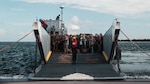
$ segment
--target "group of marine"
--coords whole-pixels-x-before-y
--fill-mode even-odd
[[[77,40],[77,46],[78,52],[82,53],[86,53],[101,52],[103,49],[103,38],[102,34],[95,34],[95,36],[92,34],[85,34],[73,35],[69,35],[65,34],[67,35],[52,34],[51,35],[51,47],[52,45],[51,50],[54,52],[64,52],[65,54],[69,53],[73,46],[72,44],[72,40],[75,39]]]

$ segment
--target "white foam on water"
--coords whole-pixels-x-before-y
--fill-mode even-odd
[[[65,76],[60,79],[62,80],[94,80],[94,78],[92,76],[80,73],[72,73],[74,74],[70,74]]]
[[[140,64],[138,63],[142,64],[140,63],[150,64],[150,60],[149,62],[150,58],[146,53],[144,53],[136,51],[133,52],[122,52],[122,56],[121,61],[123,64]]]
[[[138,64],[120,64],[120,67],[123,72],[128,72],[135,73],[139,72],[137,73],[143,73],[144,76],[144,72],[149,72],[150,74],[150,65],[149,64],[141,63],[142,64],[138,63],[140,64],[136,63]]]
[[[6,75],[0,76],[0,79],[25,79],[28,78],[23,75],[16,75],[12,76],[8,75],[4,74]]]
[[[126,76],[127,79],[150,79],[150,76],[146,75],[142,76]]]

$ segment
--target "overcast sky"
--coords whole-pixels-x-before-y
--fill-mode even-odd
[[[69,34],[82,33],[100,33],[104,34],[110,27],[113,21],[117,18],[121,23],[121,30],[129,36],[129,38],[134,39],[146,39],[144,38],[150,39],[150,0],[0,0],[0,41],[15,41],[19,39],[27,33],[33,30],[32,25],[32,23],[36,20],[36,16],[39,19],[55,19],[57,15],[61,13],[60,6],[64,6],[63,15],[63,19],[67,28],[68,28],[68,32]],[[24,39],[23,41],[35,41],[34,35],[32,33],[31,35]],[[126,39],[122,34],[121,32],[120,35],[119,39]]]

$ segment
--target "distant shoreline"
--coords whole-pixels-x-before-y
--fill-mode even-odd
[[[132,39],[132,41],[150,41],[150,39]],[[117,40],[120,41],[129,41],[131,40],[125,39],[126,40],[121,39],[123,40]]]

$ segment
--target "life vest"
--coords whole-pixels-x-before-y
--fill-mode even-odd
[[[72,41],[72,45],[73,49],[75,47],[77,47],[77,41],[78,40],[74,39]]]

